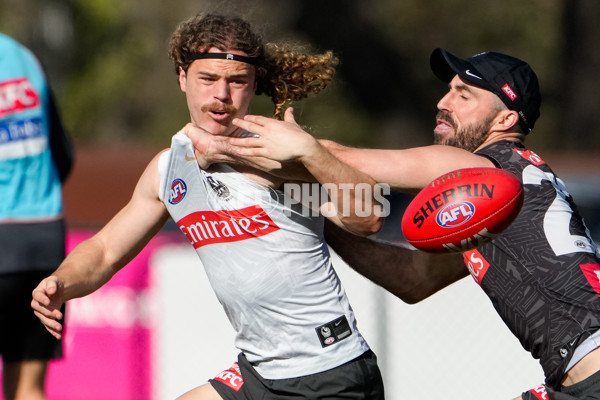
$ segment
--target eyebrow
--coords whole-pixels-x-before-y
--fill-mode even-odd
[[[247,78],[251,75],[247,72],[241,72],[239,73],[234,73],[227,76],[227,78]],[[200,70],[200,71],[195,72],[199,75],[204,75],[212,77],[219,77],[223,76],[222,74],[205,71]]]
[[[464,90],[470,90],[469,86],[463,83],[459,83],[454,85],[454,88]],[[447,86],[449,86],[449,88],[453,88],[453,85],[451,83]]]
[[[470,86],[466,84],[462,83],[459,83],[453,86],[450,82],[448,85],[448,86],[450,90],[453,89],[461,91],[464,91],[473,94],[474,92]]]

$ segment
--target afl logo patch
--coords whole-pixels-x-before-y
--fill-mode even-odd
[[[183,180],[178,178],[172,182],[169,197],[169,203],[176,204],[180,202],[185,196],[187,192],[187,188],[186,184]]]
[[[475,212],[475,206],[471,202],[465,201],[459,201],[448,204],[439,211],[436,217],[436,222],[440,227],[449,228],[453,228],[462,225],[472,218]]]

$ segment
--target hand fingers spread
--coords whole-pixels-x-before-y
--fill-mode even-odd
[[[266,152],[262,147],[243,146],[239,146],[234,149],[236,154],[243,157],[264,157]]]
[[[263,126],[247,120],[237,118],[233,120],[233,124],[246,131],[250,132],[250,133],[259,135],[263,132],[262,131]]]
[[[244,118],[245,121],[251,122],[257,125],[264,126],[271,121],[272,121],[272,118],[264,117],[266,116],[256,115],[245,115]]]
[[[229,138],[228,141],[229,145],[235,148],[234,151],[237,153],[239,153],[240,148],[252,148],[261,147],[260,137],[247,137],[243,138]]]

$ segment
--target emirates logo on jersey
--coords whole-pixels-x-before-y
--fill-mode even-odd
[[[23,77],[15,80],[0,82],[0,117],[10,114],[39,107],[41,103],[40,97],[27,78]]]
[[[178,225],[181,230],[187,237],[196,249],[209,244],[233,242],[264,236],[276,231],[280,229],[262,208],[258,205],[254,205],[240,210],[224,210],[215,212],[211,211],[200,211],[192,213],[178,221]]]

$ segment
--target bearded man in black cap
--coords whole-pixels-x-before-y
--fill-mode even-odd
[[[442,49],[435,49],[430,60],[434,74],[449,85],[449,92],[439,101],[434,132],[434,145],[400,150],[385,150],[349,148],[330,141],[322,141],[331,152],[343,161],[400,191],[414,191],[422,188],[435,178],[451,170],[473,167],[496,167],[510,171],[520,178],[524,186],[524,204],[520,214],[511,226],[490,243],[458,255],[434,255],[353,236],[329,226],[326,237],[328,242],[350,266],[408,303],[416,303],[470,273],[490,298],[504,321],[534,358],[539,359],[546,378],[546,384],[521,394],[519,400],[544,399],[568,400],[600,397],[600,254],[565,186],[540,156],[525,147],[523,143],[540,114],[541,99],[537,77],[529,65],[522,60],[503,54],[488,51],[463,60]],[[314,138],[294,123],[292,110],[287,109],[284,122],[250,115],[233,123],[256,135],[250,138],[230,138],[217,142],[198,132],[191,133],[197,149],[204,153],[205,163],[226,160],[251,164],[265,170],[279,172],[284,161],[296,160],[301,163]]]

